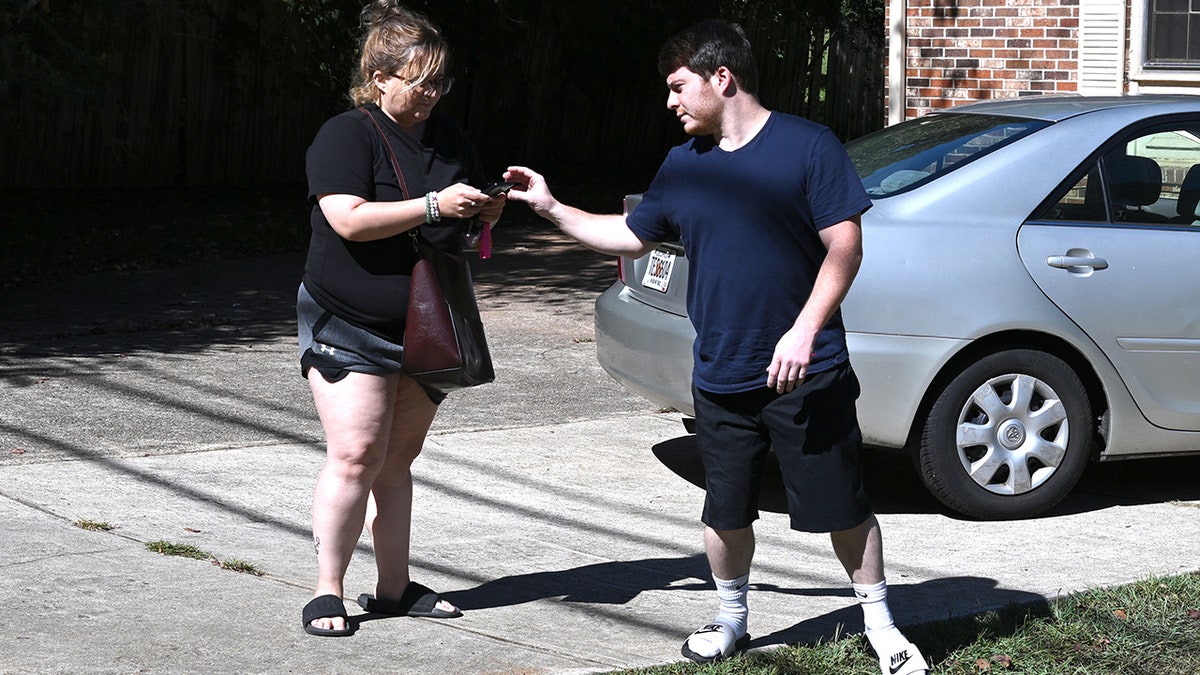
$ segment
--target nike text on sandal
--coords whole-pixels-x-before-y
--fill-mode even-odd
[[[928,673],[929,666],[918,648],[913,643],[909,643],[889,655],[880,657],[880,666],[882,675],[922,675]]]
[[[688,659],[700,663],[713,663],[724,659],[745,649],[751,640],[749,633],[738,638],[734,637],[729,627],[719,623],[710,623],[691,634],[683,644],[681,654]],[[714,654],[699,654],[692,650],[689,645],[691,638],[696,636],[701,636],[711,643],[720,643],[720,650]]]

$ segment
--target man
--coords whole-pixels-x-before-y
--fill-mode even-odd
[[[721,21],[705,21],[672,38],[661,50],[659,66],[670,90],[667,103],[693,139],[671,151],[636,209],[627,216],[591,214],[556,201],[541,175],[525,167],[511,167],[504,178],[526,184],[527,190],[509,193],[589,248],[612,255],[641,256],[662,242],[680,237],[690,262],[688,309],[696,330],[693,384],[698,440],[706,472],[705,547],[719,596],[719,613],[684,642],[682,654],[698,662],[719,661],[748,645],[747,602],[759,479],[764,460],[773,445],[785,478],[792,529],[830,534],[835,553],[847,572],[864,611],[867,637],[880,658],[883,675],[920,674],[929,669],[919,650],[894,626],[887,603],[880,529],[865,496],[861,476],[861,440],[854,405],[860,389],[849,363],[839,308],[862,259],[860,216],[871,204],[845,152],[829,129],[806,120],[765,109],[756,98],[757,74],[749,44],[739,26]]]

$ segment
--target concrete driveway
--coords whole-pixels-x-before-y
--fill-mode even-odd
[[[457,620],[385,619],[359,612],[352,597],[373,590],[373,563],[365,537],[347,578],[348,607],[360,630],[346,641],[307,637],[300,629],[300,612],[316,576],[308,527],[312,483],[322,460],[322,435],[294,354],[294,296],[302,259],[288,255],[151,272],[95,275],[43,288],[0,293],[0,590],[0,609],[10,620],[0,635],[0,672],[263,672],[542,673],[599,672],[675,661],[682,638],[712,615],[715,607],[697,520],[703,493],[686,479],[696,472],[694,448],[676,413],[659,411],[612,382],[595,362],[590,303],[614,278],[615,264],[541,227],[498,232],[496,256],[476,265],[479,293],[497,367],[496,383],[455,395],[444,405],[417,468],[413,577],[447,594],[467,614]],[[1088,588],[1199,569],[1200,457],[1092,466],[1074,495],[1049,515],[1025,522],[976,523],[947,516],[925,492],[906,459],[876,450],[868,459],[869,492],[883,523],[893,612],[903,626]],[[861,617],[825,537],[789,533],[782,515],[763,513],[751,596],[753,648],[808,642],[861,630]],[[145,547],[156,540],[193,545],[220,561],[245,560],[263,576],[232,572],[207,561],[157,555]],[[79,520],[109,523],[110,531],[84,531]]]

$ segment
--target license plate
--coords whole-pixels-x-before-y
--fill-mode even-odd
[[[666,250],[657,249],[651,252],[646,271],[642,280],[643,286],[665,293],[668,289],[672,272],[677,254]]]

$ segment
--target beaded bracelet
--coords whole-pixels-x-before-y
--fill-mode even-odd
[[[426,194],[426,223],[429,224],[436,222],[440,222],[440,210],[438,204],[436,191],[432,191]]]

